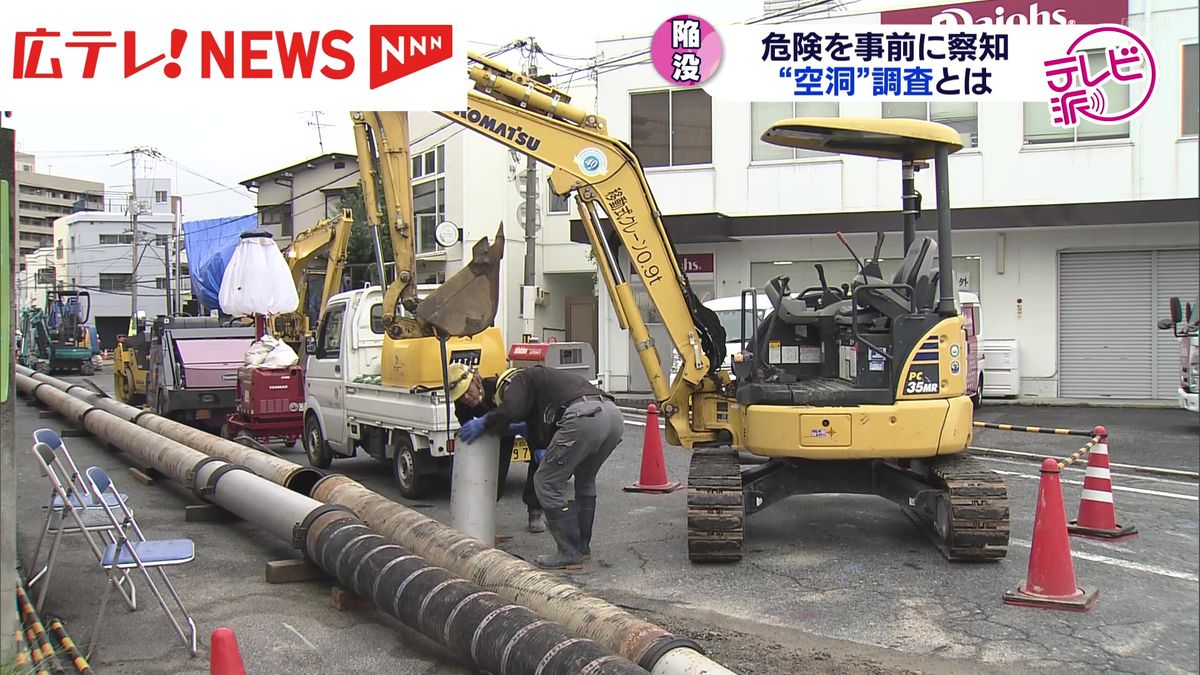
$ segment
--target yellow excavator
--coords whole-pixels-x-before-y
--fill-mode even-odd
[[[273,332],[275,336],[295,347],[301,345],[315,323],[305,309],[305,301],[308,295],[308,275],[306,271],[311,261],[319,254],[326,253],[328,258],[324,275],[323,288],[317,319],[323,311],[328,299],[339,291],[353,223],[353,215],[350,209],[344,209],[338,217],[320,220],[316,225],[296,235],[284,252],[301,304],[296,311],[274,316]]]
[[[381,320],[385,336],[380,367],[381,385],[406,389],[441,387],[447,376],[446,369],[450,361],[462,361],[476,368],[483,377],[498,375],[506,365],[503,338],[499,329],[493,325],[499,298],[499,273],[504,241],[502,226],[491,243],[485,237],[474,244],[468,264],[427,296],[419,299],[416,266],[416,226],[412,199],[408,117],[406,112],[351,112],[367,220],[371,227],[377,267],[385,286]],[[383,228],[387,231],[394,262],[390,276],[383,255]]]
[[[639,161],[628,144],[609,135],[605,119],[572,105],[567,95],[488,58],[471,53],[468,74],[474,85],[465,110],[437,114],[551,167],[550,187],[558,195],[572,194],[621,327],[629,330],[665,421],[668,442],[692,449],[687,496],[688,557],[697,562],[740,561],[746,517],[790,495],[821,493],[877,494],[895,502],[950,560],[996,560],[1006,555],[1009,531],[1007,492],[1003,480],[964,455],[972,437],[972,405],[966,394],[965,324],[954,303],[948,156],[962,147],[958,133],[948,126],[924,121],[845,118],[790,119],[775,124],[762,136],[766,142],[827,152],[862,155],[901,162],[904,180],[901,198],[905,259],[891,280],[880,274],[881,232],[873,256],[863,261],[851,250],[860,272],[846,283],[792,291],[785,277],[774,279],[764,289],[772,307],[749,331],[730,371],[723,369],[726,336],[716,316],[699,302],[680,266]],[[654,345],[617,255],[624,248],[670,335],[672,345]],[[914,187],[915,172],[933,162],[937,199],[937,239],[915,237],[920,198]],[[470,283],[454,282],[466,309],[495,301],[475,274]],[[657,348],[674,348],[683,360],[677,376],[669,383],[660,364]],[[753,289],[746,291],[748,321],[758,316]]]

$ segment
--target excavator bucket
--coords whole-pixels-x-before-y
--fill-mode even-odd
[[[495,241],[489,245],[487,238],[479,240],[473,248],[471,262],[419,303],[415,311],[416,317],[434,327],[439,335],[446,337],[463,337],[478,334],[494,323],[498,307],[499,274],[504,242],[502,224],[495,237]]]

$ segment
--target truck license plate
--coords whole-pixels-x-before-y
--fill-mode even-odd
[[[207,409],[197,409],[195,413],[195,419],[211,419],[211,411]]]
[[[511,462],[531,462],[531,453],[527,442],[523,437],[519,437],[514,440],[511,457]]]

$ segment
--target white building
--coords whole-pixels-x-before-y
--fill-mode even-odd
[[[52,262],[56,270],[56,281],[60,288],[84,290],[90,294],[90,322],[94,324],[104,345],[113,345],[117,336],[126,332],[132,308],[131,290],[134,249],[130,218],[123,213],[82,212],[59,218],[53,224],[54,244]],[[174,221],[171,215],[148,214],[139,216],[137,224],[139,236],[137,278],[137,308],[151,318],[167,312],[166,291],[168,284],[167,250]]]
[[[21,268],[16,273],[16,291],[15,298],[17,311],[34,306],[45,308],[46,292],[55,288],[55,281],[56,269],[54,265],[54,249],[46,246],[24,256]]]
[[[1077,132],[1050,129],[1043,104],[907,104],[833,103],[761,104],[714,102],[704,91],[671,89],[648,61],[602,72],[598,81],[598,112],[607,118],[611,135],[629,140],[643,162],[667,228],[679,251],[708,272],[691,278],[702,297],[735,295],[780,274],[790,274],[793,290],[816,284],[812,264],[822,262],[831,280],[847,281],[854,265],[833,234],[844,231],[861,257],[868,255],[877,229],[890,231],[884,257],[894,260],[900,255],[900,164],[852,156],[817,155],[763,144],[758,137],[769,122],[796,116],[930,116],[960,129],[968,145],[950,158],[955,264],[959,287],[981,295],[985,338],[1014,338],[1019,346],[1020,394],[1036,396],[1138,398],[1173,398],[1178,378],[1178,350],[1171,336],[1154,328],[1172,295],[1195,296],[1200,285],[1200,237],[1197,162],[1197,5],[1183,0],[1154,2],[1151,21],[1146,4],[1135,0],[1127,7],[1128,25],[1147,39],[1158,62],[1158,87],[1149,106],[1125,127],[1080,128]],[[628,334],[620,329],[607,297],[600,301],[599,367],[611,390],[648,391]],[[615,40],[597,45],[605,55],[627,54],[649,46],[647,37]],[[931,170],[917,174],[927,214],[935,207]],[[664,364],[670,365],[669,341],[660,326],[651,326]],[[1007,0],[1007,15],[1029,14],[1030,0]],[[642,293],[643,313],[651,322],[656,316]],[[859,23],[880,22],[877,14],[853,17]],[[935,219],[926,216],[917,227],[931,228]],[[585,241],[576,221],[574,241]]]

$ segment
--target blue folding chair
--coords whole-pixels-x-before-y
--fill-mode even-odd
[[[191,656],[195,656],[197,651],[197,634],[195,624],[164,568],[194,561],[194,543],[191,539],[147,540],[124,501],[117,498],[118,492],[107,474],[101,467],[91,467],[85,472],[90,493],[98,497],[111,495],[113,500],[102,498],[98,500],[102,509],[108,515],[118,539],[104,548],[101,558],[101,565],[112,581],[126,571],[139,570],[152,591],[177,634],[187,647]],[[176,615],[168,605],[150,573],[151,569],[157,570],[189,628],[186,634]],[[89,654],[96,643],[109,595],[106,588],[89,647]],[[109,501],[116,501],[116,506],[110,506]],[[120,519],[114,509],[121,511]]]
[[[81,508],[75,505],[81,501],[72,497],[67,483],[61,476],[67,475],[67,470],[51,447],[45,443],[39,442],[33,446],[33,453],[41,471],[51,486],[51,498],[58,503],[59,507],[49,509],[30,567],[35,570],[40,556],[41,548],[47,534],[53,533],[45,565],[30,578],[29,585],[39,584],[38,595],[35,608],[41,611],[47,592],[60,546],[65,535],[81,535],[96,560],[100,561],[103,555],[102,544],[98,544],[92,535],[99,534],[103,543],[117,542],[118,537],[111,521],[100,508]],[[136,591],[131,577],[126,573],[116,582],[116,587],[126,605],[132,610],[136,608]]]
[[[77,507],[90,508],[99,507],[98,497],[90,493],[88,487],[66,447],[59,433],[49,428],[42,428],[35,431],[33,435],[34,443],[44,443],[52,449],[61,462],[65,477],[64,485],[67,489],[68,495]],[[43,508],[51,510],[60,509],[63,504],[53,497]],[[122,494],[118,496],[121,502],[127,500],[127,495]],[[116,506],[114,502],[109,506]]]

